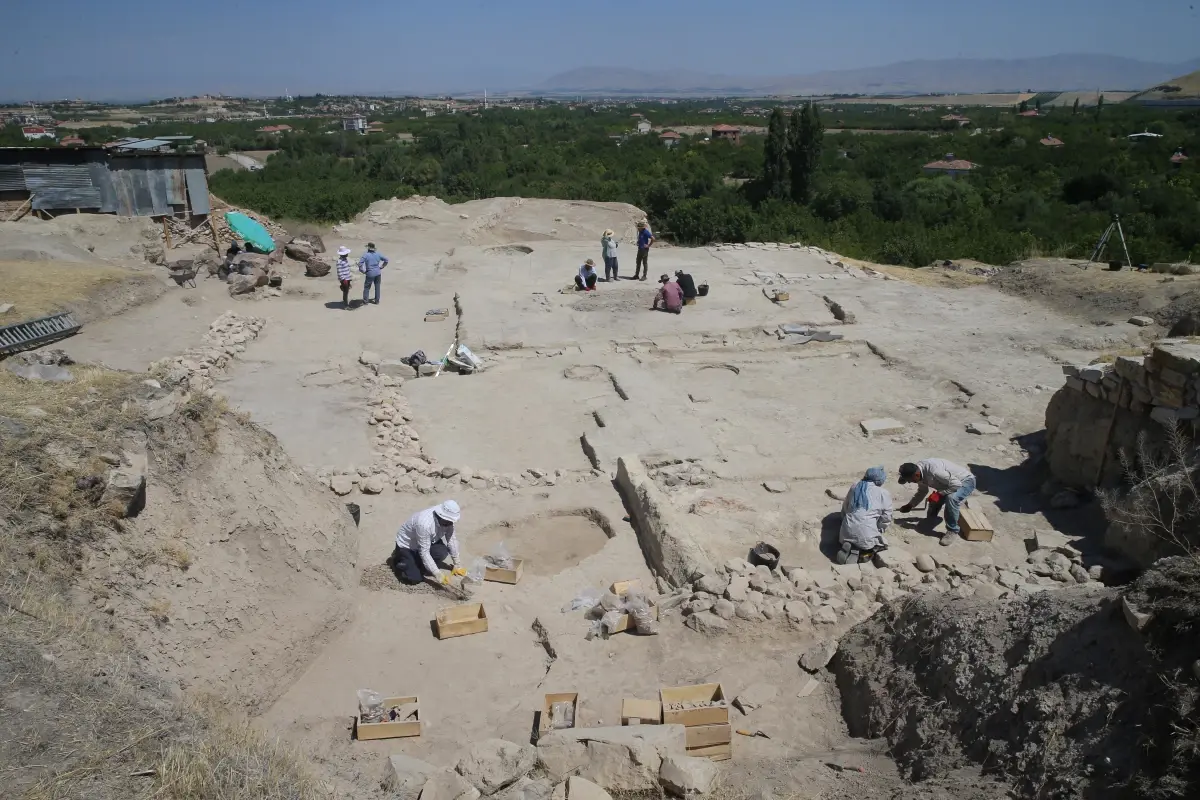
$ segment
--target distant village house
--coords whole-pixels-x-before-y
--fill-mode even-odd
[[[1039,143],[1044,146],[1049,147],[1063,147],[1064,142],[1052,135],[1048,135],[1041,139]]]
[[[673,131],[667,131],[659,135],[660,139],[667,148],[672,148],[678,145],[682,139],[681,135]]]
[[[354,132],[365,135],[367,130],[367,123],[366,118],[360,115],[345,117],[342,120],[343,131]]]
[[[941,121],[946,122],[951,122],[955,123],[960,127],[964,127],[970,124],[970,120],[968,117],[957,114],[948,114],[941,117]]]
[[[948,153],[944,159],[931,162],[924,165],[923,172],[928,175],[944,174],[954,179],[968,174],[980,165],[963,159],[956,159],[953,153]]]
[[[722,140],[729,141],[735,145],[741,143],[741,129],[737,127],[726,124],[719,124],[712,127],[711,132],[711,138],[714,140]]]
[[[1189,157],[1184,153],[1182,149],[1177,149],[1170,159],[1171,163],[1177,167],[1181,166],[1184,163],[1189,160]]]
[[[648,134],[651,132],[652,126],[650,122],[643,119],[637,123],[637,132],[640,134]]]
[[[22,128],[22,132],[26,140],[47,139],[55,140],[55,131],[41,126],[27,126]]]
[[[275,135],[279,135],[286,132],[290,132],[292,130],[291,126],[285,125],[269,125],[258,129],[255,132]]]

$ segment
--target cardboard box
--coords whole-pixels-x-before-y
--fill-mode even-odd
[[[681,724],[687,727],[729,724],[729,711],[728,700],[722,686],[719,682],[680,687],[665,687],[660,690],[660,697],[663,708],[663,724]],[[722,704],[707,707],[678,709],[670,709],[672,703],[706,703],[717,702]]]
[[[435,620],[437,639],[445,639],[485,632],[488,630],[488,621],[485,609],[481,603],[475,603],[449,607],[438,611]]]
[[[418,708],[417,719],[402,721],[390,721],[375,723],[363,723],[356,714],[355,720],[354,733],[355,738],[360,741],[382,739],[421,736],[420,713]],[[393,697],[385,698],[384,703],[385,708],[389,709],[395,706],[401,706],[414,703],[419,703],[418,697],[414,696],[407,697]]]
[[[994,532],[990,523],[980,511],[963,505],[960,509],[960,528],[962,538],[968,541],[975,541],[988,542],[992,540]]]
[[[569,701],[573,704],[574,714],[574,723],[571,727],[580,727],[579,710],[579,693],[552,693],[544,695],[544,702],[539,721],[539,734],[545,734],[553,730],[550,726],[551,720],[551,706],[556,703]]]
[[[654,619],[659,620],[659,610],[653,598],[646,593],[640,580],[614,582],[608,590],[622,598],[631,590],[635,589],[641,591],[645,594]],[[630,614],[624,614],[613,629],[611,633],[619,633],[636,627]]]
[[[694,726],[685,728],[686,742],[686,747],[689,751],[696,748],[703,748],[730,743],[732,739],[732,728],[730,724],[722,724]]]
[[[721,744],[707,747],[691,749],[686,750],[687,755],[693,757],[701,757],[708,758],[715,761],[722,761],[731,759],[732,755],[732,748],[731,744]]]
[[[623,698],[621,709],[621,725],[629,725],[631,720],[637,719],[640,724],[661,724],[662,716],[662,706],[660,700],[648,700],[632,698]]]
[[[505,569],[490,567],[485,567],[484,581],[498,582],[512,585],[518,583],[522,576],[523,566],[523,559],[513,558],[513,569]]]

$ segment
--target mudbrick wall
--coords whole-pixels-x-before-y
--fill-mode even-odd
[[[1053,396],[1046,410],[1047,462],[1054,477],[1066,485],[1087,490],[1118,487],[1126,480],[1124,463],[1136,459],[1140,442],[1153,451],[1162,444],[1165,432],[1178,427],[1193,436],[1200,428],[1200,341],[1180,338],[1159,341],[1148,356],[1118,356],[1114,362],[1063,367],[1067,384]],[[1161,543],[1115,525],[1108,529],[1105,544],[1145,564],[1162,554]]]

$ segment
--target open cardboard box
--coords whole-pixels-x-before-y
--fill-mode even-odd
[[[640,580],[617,581],[610,585],[609,591],[623,598],[631,590],[637,589],[645,594],[654,619],[659,620],[659,610],[655,601],[645,590]],[[611,633],[619,633],[636,627],[631,614],[624,614],[616,626],[612,629]]]
[[[435,619],[436,635],[439,640],[480,633],[488,631],[488,620],[485,609],[481,603],[470,603],[462,605],[452,606],[438,611]]]
[[[648,700],[632,698],[623,698],[621,709],[621,725],[630,725],[632,720],[637,720],[639,724],[662,724],[662,703],[658,700]]]
[[[688,727],[693,726],[721,725],[729,723],[729,704],[721,683],[708,683],[696,685],[679,687],[665,687],[660,690],[660,698],[662,703],[664,724],[680,724]],[[697,708],[671,709],[670,706],[676,703],[722,703],[718,705]]]
[[[544,735],[554,730],[560,730],[551,727],[551,708],[553,704],[563,702],[571,702],[574,710],[574,721],[572,727],[581,727],[579,715],[579,693],[571,693],[550,693],[544,695],[544,702],[539,721],[539,736]]]
[[[485,567],[484,576],[484,581],[498,582],[506,584],[517,584],[520,580],[522,576],[524,560],[519,558],[513,558],[513,569],[507,569],[497,568],[489,566]]]
[[[400,721],[389,721],[374,723],[365,723],[360,721],[358,715],[355,716],[354,736],[359,741],[382,739],[421,736],[420,711],[418,707],[416,719]],[[414,696],[406,697],[390,697],[384,699],[384,707],[389,710],[393,707],[419,703],[418,697]]]

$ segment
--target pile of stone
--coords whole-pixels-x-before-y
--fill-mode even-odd
[[[656,484],[667,490],[709,486],[713,478],[713,474],[700,463],[687,461],[676,464],[665,465],[650,472]]]
[[[245,352],[246,344],[257,338],[265,323],[262,318],[243,316],[229,310],[212,322],[201,346],[187,350],[183,354],[153,362],[149,368],[150,372],[165,383],[184,391],[212,393],[216,377],[224,372],[231,360]]]
[[[1026,564],[998,567],[988,555],[959,565],[927,554],[915,555],[895,548],[879,553],[872,563],[833,565],[828,569],[783,568],[773,570],[763,565],[754,566],[740,558],[734,558],[692,583],[690,597],[680,606],[687,626],[702,633],[719,633],[728,630],[731,623],[772,621],[797,625],[810,625],[821,632],[845,629],[865,620],[886,604],[913,593],[938,592],[961,598],[1001,599],[1080,584],[1100,585],[1101,567],[1083,568],[1081,554],[1054,534],[1042,533]]]
[[[1118,356],[1113,364],[1103,363],[1063,367],[1067,388],[1118,406],[1139,415],[1145,415],[1165,426],[1173,426],[1181,422],[1191,422],[1193,429],[1200,427],[1200,356],[1200,344],[1184,338],[1162,340],[1155,345],[1150,356]]]
[[[390,756],[384,788],[400,800],[475,800],[491,796],[500,800],[611,800],[610,792],[661,796],[663,792],[682,798],[702,797],[719,787],[720,767],[710,759],[687,757],[685,729],[680,724],[617,727],[573,728],[542,734],[536,747],[493,738],[470,745],[453,768],[442,768],[406,755]]]

